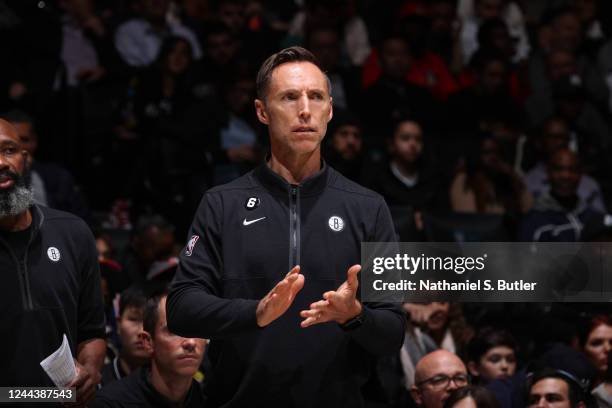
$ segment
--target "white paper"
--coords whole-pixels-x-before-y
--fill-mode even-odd
[[[65,387],[76,377],[76,368],[66,335],[64,334],[61,346],[54,352],[42,361],[40,364],[44,370],[46,372],[57,387]]]

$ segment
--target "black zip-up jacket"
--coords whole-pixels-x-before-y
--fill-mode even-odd
[[[104,338],[104,312],[95,242],[91,232],[84,221],[70,214],[36,205],[31,207],[32,219],[29,242],[23,259],[19,259],[7,242],[0,235],[0,386],[53,386],[51,380],[40,366],[40,362],[61,345],[63,334],[67,336],[74,357],[79,343],[94,338]]]
[[[202,200],[191,229],[189,242],[180,257],[180,264],[167,301],[167,316],[170,330],[185,337],[210,338],[209,355],[213,367],[208,390],[210,407],[363,407],[362,387],[369,379],[377,356],[396,353],[402,344],[405,322],[403,314],[394,305],[379,303],[364,304],[364,322],[360,327],[348,332],[332,321],[301,329],[299,311],[308,309],[310,304],[321,299],[324,292],[337,289],[346,279],[349,266],[360,263],[360,243],[366,241],[395,241],[395,234],[388,209],[381,196],[350,181],[325,164],[322,170],[299,185],[291,185],[264,165],[228,184],[209,190]],[[265,328],[259,328],[256,322],[256,310],[259,300],[298,263],[306,283],[286,313]]]

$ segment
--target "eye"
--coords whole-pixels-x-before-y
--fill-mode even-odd
[[[313,93],[311,96],[312,99],[317,100],[323,100],[323,96],[322,94],[317,92],[318,93]]]
[[[291,93],[283,96],[283,99],[286,100],[293,101],[298,99],[297,95],[295,94]]]

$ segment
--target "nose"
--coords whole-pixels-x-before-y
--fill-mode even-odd
[[[186,351],[191,352],[195,351],[196,345],[196,340],[193,338],[184,338],[183,343],[182,341],[182,346]]]
[[[299,110],[298,114],[302,122],[308,122],[310,119],[311,113],[310,111],[309,100],[308,96],[305,94],[300,97],[298,110],[299,108]]]
[[[507,373],[509,369],[508,363],[504,360],[500,363],[500,369],[503,373]]]

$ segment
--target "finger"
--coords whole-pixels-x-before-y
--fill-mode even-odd
[[[297,278],[291,283],[290,288],[290,296],[292,300],[296,295],[304,286],[305,279],[303,275],[299,274],[300,275],[293,275]]]
[[[299,265],[295,265],[287,274],[286,277],[288,277],[292,275],[293,274],[298,274],[300,270],[300,266]]]
[[[308,318],[311,317],[316,318],[321,316],[322,315],[322,311],[321,310],[317,310],[309,309],[310,310],[305,310],[300,312],[300,316],[304,318]]]
[[[329,306],[329,301],[325,300],[321,300],[313,303],[310,306],[310,310],[315,309],[319,310],[325,308]]]
[[[300,323],[301,327],[304,328],[317,324],[328,322],[329,320],[326,315],[322,314],[317,314],[317,315],[306,318],[305,320]]]
[[[334,291],[328,291],[323,294],[323,298],[326,300],[330,300],[336,292]]]
[[[357,264],[350,267],[347,272],[347,282],[351,290],[356,291],[358,286],[358,282],[357,275],[360,271],[362,266]]]

